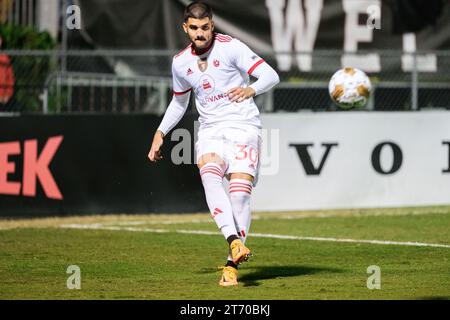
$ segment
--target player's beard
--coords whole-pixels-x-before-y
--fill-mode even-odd
[[[213,39],[212,36],[209,40],[209,41],[204,37],[200,37],[202,38],[196,38],[193,40],[191,40],[193,46],[195,51],[198,52],[200,52],[204,50],[210,46]],[[203,40],[205,41],[203,45],[200,47],[196,44],[196,40]]]

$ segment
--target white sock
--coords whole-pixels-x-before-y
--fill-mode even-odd
[[[231,204],[237,232],[243,243],[246,241],[248,234],[250,226],[251,220],[251,214],[250,201],[252,189],[252,182],[244,179],[231,179],[229,185],[229,192]]]
[[[222,182],[224,174],[222,169],[219,165],[212,163],[207,163],[200,169],[200,173],[208,206],[212,217],[227,240],[227,238],[232,235],[237,235],[236,227],[234,222],[233,213],[230,201],[223,187]]]

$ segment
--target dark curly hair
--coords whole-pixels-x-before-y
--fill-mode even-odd
[[[213,14],[212,9],[209,5],[203,2],[199,1],[195,1],[186,6],[184,13],[184,22],[186,22],[189,18],[202,19],[207,17],[211,19]]]

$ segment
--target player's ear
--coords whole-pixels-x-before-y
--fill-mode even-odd
[[[186,22],[184,22],[182,26],[185,33],[188,34],[188,27]]]
[[[214,22],[215,21],[211,21],[211,31],[214,31],[214,26],[215,28]]]

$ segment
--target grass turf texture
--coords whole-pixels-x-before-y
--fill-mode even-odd
[[[261,238],[251,237],[251,233],[378,240],[403,241],[450,244],[450,207],[429,207],[423,208],[386,209],[255,214],[248,243],[254,254],[254,258],[239,269],[239,287],[222,288],[218,284],[220,274],[216,268],[225,262],[227,251],[226,243],[222,235],[181,234],[174,231],[182,229],[218,232],[208,214],[186,215],[156,215],[80,217],[22,220],[0,220],[0,299],[230,299],[450,299],[450,248],[441,248]],[[81,269],[81,290],[68,290],[65,284],[69,276],[66,272],[68,265],[78,265]],[[369,290],[366,286],[368,276],[367,269],[371,264],[381,267],[381,290]],[[98,222],[121,230],[66,229],[59,226],[69,223],[89,224]],[[147,228],[167,230],[167,233],[138,232]],[[120,229],[133,226],[135,232]]]

